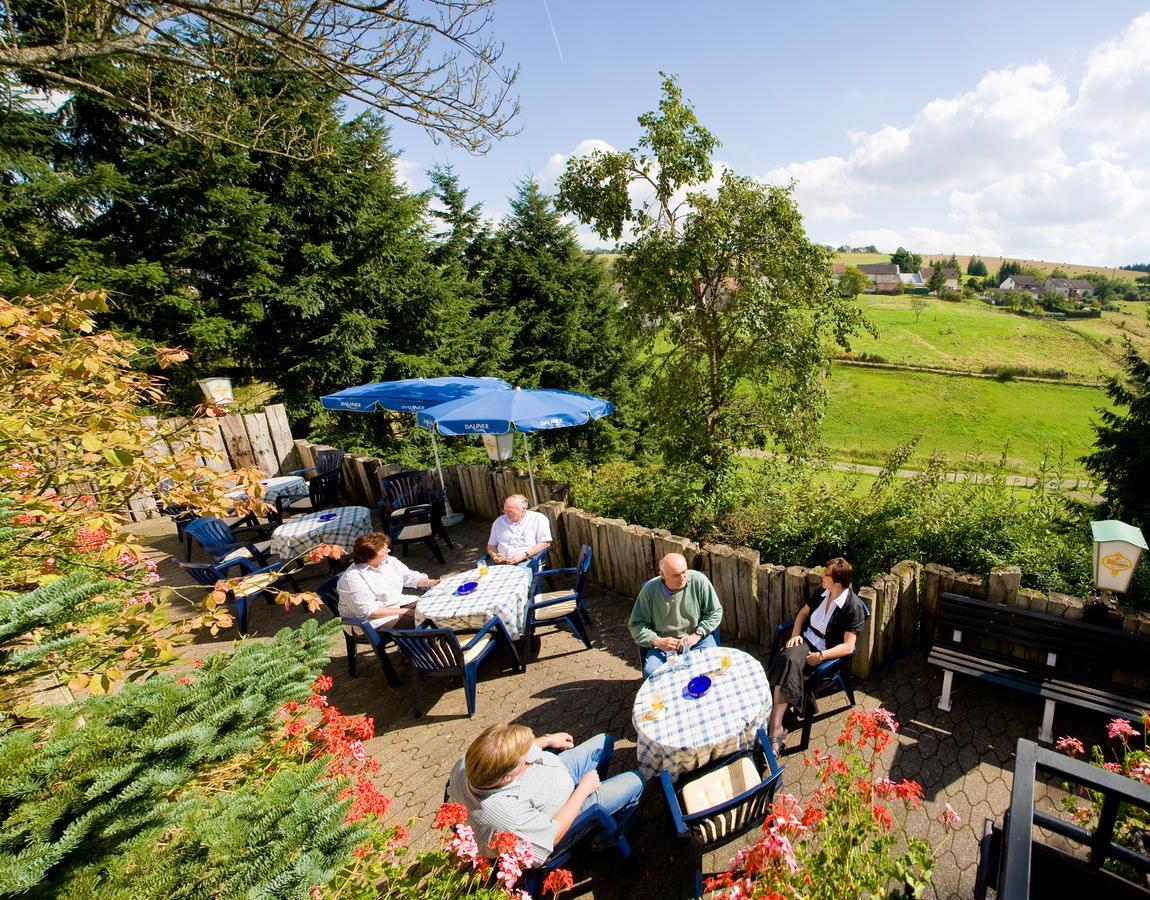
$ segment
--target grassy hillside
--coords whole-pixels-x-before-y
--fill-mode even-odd
[[[1016,262],[1027,268],[1034,268],[1045,274],[1048,274],[1059,267],[1072,278],[1091,273],[1126,279],[1132,281],[1144,273],[1113,268],[1087,265],[1024,259],[976,255],[985,262],[989,272],[993,275],[1005,261]],[[886,263],[890,261],[890,253],[834,253],[834,261],[856,266],[861,264]],[[920,253],[926,266],[933,259],[949,259],[950,253]],[[964,274],[971,255],[955,255]]]
[[[921,434],[920,451],[944,451],[956,462],[969,452],[998,457],[1006,446],[1008,466],[1014,471],[1031,475],[1046,451],[1062,451],[1072,474],[1082,472],[1076,458],[1090,451],[1093,434],[1090,426],[1097,407],[1107,403],[1102,390],[1094,388],[1015,382],[911,372],[894,372],[836,365],[829,387],[832,394],[824,426],[824,437],[833,458],[878,465],[897,446]]]
[[[929,305],[916,320],[908,295],[886,296],[864,295],[857,301],[880,332],[877,339],[865,335],[853,341],[853,352],[873,354],[893,363],[953,368],[980,371],[986,367],[1015,366],[1046,370],[1061,369],[1079,378],[1095,378],[1120,371],[1124,336],[1128,336],[1141,346],[1150,346],[1150,329],[1146,316],[1146,304],[1125,303],[1120,312],[1105,312],[1100,319],[1057,320],[1025,317],[993,308],[980,301],[954,303],[928,298]]]

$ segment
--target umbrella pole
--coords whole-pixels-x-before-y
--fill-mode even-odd
[[[532,498],[532,505],[537,507],[538,503],[535,482],[530,457],[528,436],[527,432],[523,432],[526,459],[529,472],[529,476]]]
[[[433,450],[437,471],[442,489],[444,493],[445,497],[444,515],[441,520],[445,527],[453,526],[462,521],[464,517],[462,514],[454,512],[447,496],[446,486],[441,464],[435,432],[432,429],[431,434],[433,446]]]

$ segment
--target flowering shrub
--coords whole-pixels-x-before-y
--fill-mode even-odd
[[[803,762],[818,769],[821,785],[804,804],[789,794],[779,794],[763,826],[763,837],[752,847],[737,853],[728,871],[708,880],[707,888],[726,897],[815,898],[838,900],[843,897],[878,896],[905,892],[920,897],[931,882],[934,856],[928,843],[905,835],[908,813],[922,807],[922,786],[911,780],[894,781],[877,773],[880,755],[890,744],[899,724],[882,708],[872,711],[851,710],[839,739],[841,756],[817,750]],[[949,830],[961,824],[957,815],[948,804],[939,819]]]
[[[231,592],[242,589],[247,578],[253,576],[244,575],[219,580],[205,596],[203,602],[204,612],[191,620],[191,628],[207,628],[213,636],[218,634],[220,630],[231,626],[234,620],[226,605]],[[311,612],[317,612],[324,603],[315,591],[293,592],[276,587],[269,587],[264,589],[287,608],[297,605],[303,605]],[[327,559],[339,560],[347,552],[339,545],[321,544],[285,562],[283,568],[289,569],[292,563],[298,560],[311,564]]]
[[[121,528],[129,501],[152,493],[163,484],[168,502],[220,516],[233,507],[262,512],[260,473],[251,469],[228,474],[227,481],[202,462],[214,453],[199,433],[208,409],[172,431],[153,414],[163,405],[163,379],[145,372],[147,368],[163,369],[187,359],[182,350],[145,347],[96,328],[95,316],[108,308],[105,293],[64,287],[40,297],[0,299],[0,451],[0,592],[10,592],[0,604],[0,614],[20,626],[0,640],[0,679],[20,683],[48,671],[91,693],[108,693],[129,678],[175,661],[174,646],[190,627],[167,619],[159,608],[155,566],[133,536]],[[47,589],[76,573],[87,573],[93,589],[75,597],[75,584],[22,603],[36,588]],[[34,667],[23,648],[31,645],[46,649]],[[238,486],[254,499],[237,501],[227,495]],[[173,455],[152,453],[153,445],[168,442]],[[7,660],[22,655],[25,665],[9,665]]]
[[[1119,742],[1117,747],[1111,748],[1109,760],[1102,747],[1093,744],[1088,755],[1085,745],[1077,738],[1068,736],[1057,739],[1055,749],[1072,757],[1086,758],[1093,765],[1150,785],[1150,751],[1147,746],[1146,731],[1150,729],[1150,710],[1140,717],[1143,731],[1139,742],[1139,732],[1129,720],[1121,718],[1111,719],[1107,729],[1108,738]],[[1076,824],[1088,829],[1096,826],[1104,795],[1080,785],[1073,788],[1067,784],[1063,788],[1068,792],[1060,798],[1060,803]],[[1150,832],[1150,814],[1140,807],[1122,804],[1114,832],[1115,843],[1144,853],[1143,836]],[[1107,860],[1106,867],[1133,879],[1138,877],[1134,870],[1125,868],[1114,860]]]

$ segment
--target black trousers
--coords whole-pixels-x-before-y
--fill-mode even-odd
[[[779,689],[788,705],[801,711],[803,707],[803,697],[805,686],[805,675],[810,670],[806,665],[806,657],[813,652],[819,652],[803,635],[803,642],[798,645],[784,649],[771,666],[768,675],[771,685]]]

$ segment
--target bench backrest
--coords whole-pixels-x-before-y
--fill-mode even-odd
[[[1150,668],[1150,638],[1116,629],[944,592],[940,597],[936,642],[995,650],[1002,645],[1009,644],[1056,655],[1055,669],[1103,681],[1111,681],[1112,673],[1119,671],[1135,674],[1146,674]],[[957,643],[953,635],[956,630],[963,634]]]

